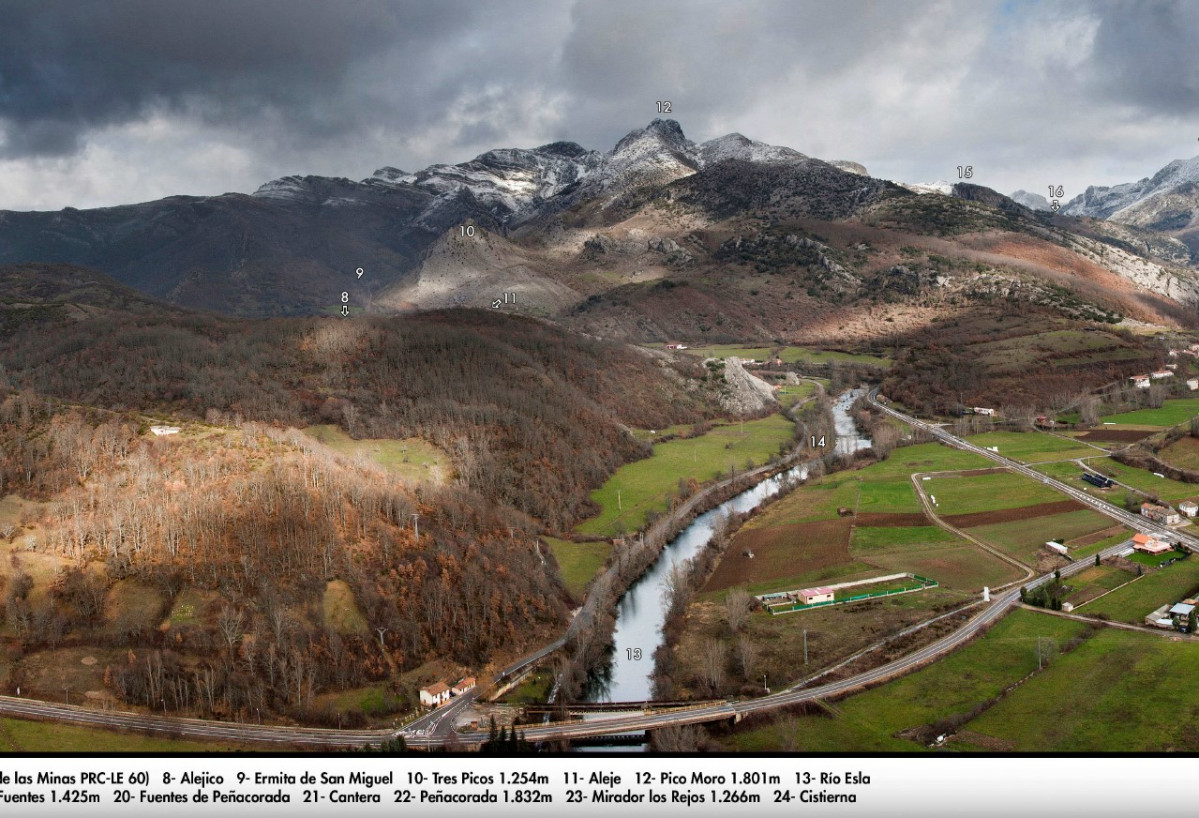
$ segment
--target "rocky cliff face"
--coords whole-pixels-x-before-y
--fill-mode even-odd
[[[720,393],[720,401],[722,409],[727,412],[738,415],[755,414],[776,406],[777,402],[771,386],[747,371],[738,357],[730,357],[723,360],[723,383]]]

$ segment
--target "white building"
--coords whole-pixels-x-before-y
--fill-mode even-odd
[[[1184,515],[1189,518],[1194,518],[1199,512],[1199,505],[1192,501],[1184,501],[1179,504],[1178,509]]]
[[[1172,507],[1157,505],[1149,503],[1143,503],[1141,509],[1141,515],[1164,525],[1176,525],[1181,523],[1181,517]]]
[[[450,700],[451,693],[450,688],[442,682],[437,682],[432,685],[421,689],[419,695],[421,704],[428,707],[436,707]]]
[[[801,603],[807,605],[824,602],[830,602],[834,600],[835,595],[833,589],[824,586],[800,590],[798,594]]]
[[[160,425],[155,425],[150,427],[150,431],[156,436],[164,436],[177,434],[181,431],[179,427]]]

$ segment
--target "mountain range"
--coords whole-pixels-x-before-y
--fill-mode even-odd
[[[601,153],[570,142],[489,151],[468,162],[410,172],[385,166],[364,180],[296,175],[269,181],[250,195],[178,196],[136,205],[52,212],[0,212],[0,264],[57,263],[92,268],[169,305],[247,316],[388,312],[455,307],[498,308],[552,319],[594,335],[657,341],[671,336],[818,339],[838,328],[860,338],[922,326],[929,314],[950,314],[998,298],[1023,300],[1074,318],[1188,323],[1199,298],[1191,222],[1199,160],[1172,163],[1151,179],[1111,188],[1093,188],[1052,214],[1041,196],[1020,191],[1010,197],[973,184],[902,185],[871,177],[860,163],[820,159],[733,133],[696,145],[674,120],[656,119]]]

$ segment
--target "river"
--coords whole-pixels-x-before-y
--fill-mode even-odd
[[[593,702],[639,702],[652,698],[653,653],[663,642],[662,630],[669,604],[668,592],[671,573],[675,566],[695,556],[710,541],[716,521],[727,512],[744,513],[758,507],[763,501],[779,492],[787,481],[801,481],[807,478],[807,466],[798,466],[762,482],[699,516],[666,546],[658,560],[631,586],[618,603],[612,662],[606,677],[593,683],[587,699]],[[841,394],[834,404],[833,411],[837,433],[836,451],[851,452],[870,446],[870,440],[858,433],[848,412],[849,408],[866,390],[857,389]]]

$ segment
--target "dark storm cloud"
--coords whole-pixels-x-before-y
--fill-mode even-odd
[[[1193,114],[1199,106],[1199,3],[1189,2],[1122,3],[1097,5],[1093,10],[1099,20],[1091,60],[1096,96],[1121,102],[1158,114]]]
[[[956,164],[973,164],[982,182],[1004,190],[1054,183],[1109,184],[1149,174],[1173,157],[1167,139],[1199,128],[1199,4],[989,0],[911,0],[891,3],[862,0],[487,0],[333,2],[329,0],[0,0],[0,207],[92,206],[184,193],[252,190],[264,181],[292,172],[362,177],[384,164],[414,170],[434,162],[459,162],[495,147],[527,147],[564,138],[601,151],[657,115],[655,101],[669,100],[688,137],[698,141],[734,131],[821,157],[856,159],[886,178],[923,182],[948,177]]]
[[[418,54],[451,32],[469,7],[464,3],[398,5],[378,2],[328,2],[324,0],[121,0],[101,4],[63,0],[0,3],[0,117],[8,137],[2,149],[8,155],[54,155],[74,152],[89,130],[138,119],[152,110],[185,111],[215,123],[238,123],[272,111],[290,126],[315,129],[343,122],[346,112],[337,103],[337,92],[352,66],[387,50],[410,49]]]

